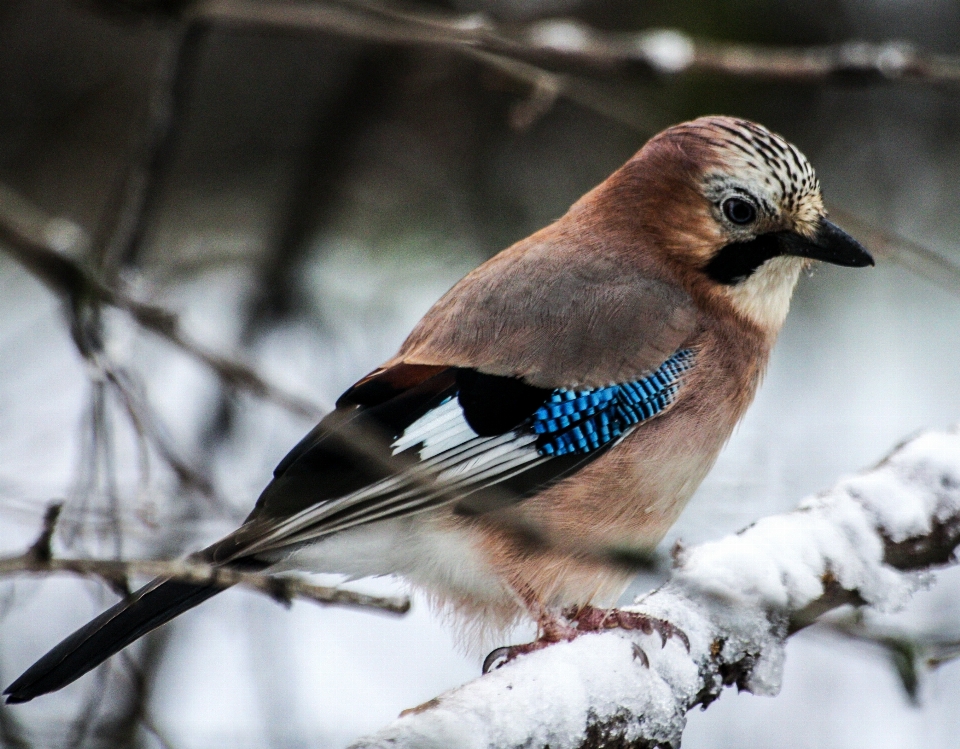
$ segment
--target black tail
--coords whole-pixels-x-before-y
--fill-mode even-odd
[[[65,639],[34,664],[3,692],[8,704],[26,702],[40,695],[60,689],[94,668],[132,642],[184,612],[222,591],[223,588],[168,580],[154,581],[135,593],[130,601],[122,601]]]

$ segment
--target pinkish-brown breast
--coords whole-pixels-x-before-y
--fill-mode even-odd
[[[610,602],[621,593],[633,575],[629,570],[599,560],[605,552],[622,550],[649,551],[662,539],[712,466],[724,443],[752,400],[764,370],[772,342],[760,330],[729,320],[724,323],[703,315],[697,331],[686,344],[697,351],[696,366],[686,374],[678,397],[669,409],[629,433],[618,445],[571,477],[529,499],[500,517],[507,523],[498,523],[498,517],[457,521],[470,526],[477,542],[497,574],[536,605],[563,606]],[[510,529],[529,523],[550,546],[533,544]]]

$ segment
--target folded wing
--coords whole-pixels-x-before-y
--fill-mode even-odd
[[[216,548],[217,561],[268,553],[303,544],[358,525],[426,511],[450,503],[460,512],[484,512],[517,502],[576,472],[645,420],[655,417],[672,403],[681,386],[683,375],[694,364],[694,352],[681,348],[645,377],[629,382],[585,389],[538,388],[515,378],[484,374],[470,369],[402,365],[374,373],[342,396],[337,411],[321,423],[278,467],[274,480],[263,494],[247,525]],[[402,380],[406,386],[398,391],[390,384]]]

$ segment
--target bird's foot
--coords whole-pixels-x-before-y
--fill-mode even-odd
[[[683,643],[689,653],[690,649],[689,638],[682,630],[665,620],[637,612],[614,609],[601,609],[590,606],[584,606],[563,610],[564,620],[548,620],[541,623],[541,636],[535,641],[524,644],[497,648],[486,657],[483,664],[483,674],[499,668],[518,656],[539,650],[558,642],[572,640],[582,634],[599,632],[612,629],[640,630],[646,634],[659,633],[663,647],[670,638],[675,637]],[[640,650],[644,663],[649,663],[645,653]]]
[[[574,624],[546,613],[542,613],[540,619],[540,636],[532,642],[518,645],[501,647],[494,650],[485,658],[482,669],[483,674],[501,667],[518,656],[537,651],[555,643],[565,641],[570,641],[577,637],[580,633]]]
[[[637,612],[618,609],[600,609],[589,605],[564,611],[565,617],[573,623],[578,634],[601,631],[618,628],[630,630],[640,630],[646,634],[659,633],[663,647],[670,638],[675,637],[681,641],[689,653],[690,643],[686,633],[668,621]]]

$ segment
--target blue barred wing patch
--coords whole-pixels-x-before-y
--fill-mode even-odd
[[[655,371],[641,380],[586,390],[559,389],[553,392],[547,402],[537,410],[531,419],[531,428],[538,436],[536,446],[541,455],[551,457],[575,453],[586,454],[620,437],[631,427],[661,412],[674,400],[679,389],[682,374],[693,366],[694,354],[690,349],[682,349],[671,356]]]

